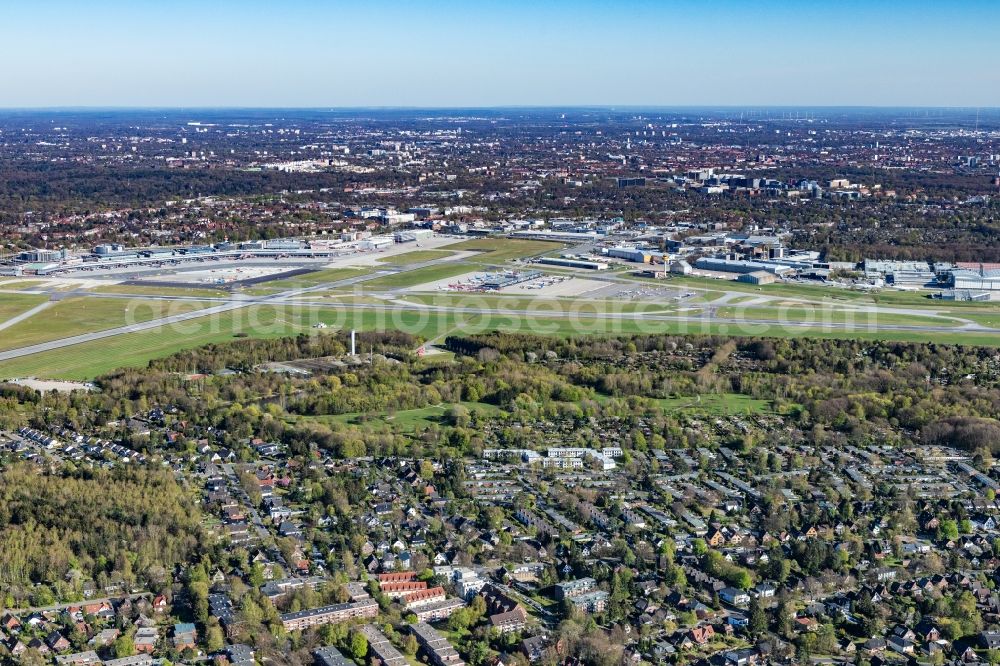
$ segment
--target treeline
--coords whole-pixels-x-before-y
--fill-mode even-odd
[[[167,372],[210,373],[228,368],[246,372],[258,364],[277,361],[281,362],[329,356],[342,356],[348,352],[351,333],[342,330],[335,333],[315,335],[301,334],[295,337],[268,339],[246,338],[179,352],[165,358],[151,361],[149,365],[150,369]],[[358,332],[356,339],[359,349],[374,348],[382,355],[409,356],[422,341],[418,338],[403,332],[392,331],[383,333],[367,332]]]
[[[51,214],[91,212],[124,206],[141,207],[156,206],[168,200],[201,196],[248,196],[289,191],[328,188],[342,189],[353,181],[354,175],[335,172],[297,173],[270,170],[254,171],[222,167],[212,168],[176,169],[164,166],[92,165],[73,162],[12,161],[0,163],[0,212],[0,222],[14,220],[14,214],[28,210]],[[365,181],[375,183],[400,182],[406,174],[386,171],[367,175]]]

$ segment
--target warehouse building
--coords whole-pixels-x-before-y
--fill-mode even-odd
[[[764,285],[771,284],[777,281],[777,277],[773,274],[762,270],[749,273],[741,274],[737,279],[737,281],[756,285]]]
[[[535,262],[540,264],[558,266],[570,268],[592,270],[607,270],[610,265],[604,262],[565,258],[559,257],[544,257]]]
[[[399,231],[394,234],[395,243],[401,243],[414,242],[422,240],[427,240],[433,237],[434,233],[431,229],[410,229],[409,230]]]
[[[696,261],[695,267],[702,270],[727,273],[746,274],[762,271],[770,273],[778,277],[784,276],[793,272],[793,268],[789,266],[775,263],[725,259],[709,258],[702,257]]]
[[[985,269],[977,270],[958,268],[951,271],[948,279],[950,288],[957,290],[988,291],[1000,291],[1000,269]]]
[[[632,247],[613,247],[609,248],[605,248],[601,251],[609,257],[621,259],[632,262],[643,263],[650,263],[654,254],[648,250],[644,250]]]

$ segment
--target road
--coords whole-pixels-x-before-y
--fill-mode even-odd
[[[229,481],[234,493],[240,497],[245,498],[244,504],[251,518],[251,521],[263,544],[271,538],[257,509],[250,503],[249,498],[240,483],[233,464],[223,464],[221,467],[229,478]]]

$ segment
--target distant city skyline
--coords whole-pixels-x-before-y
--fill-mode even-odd
[[[844,2],[819,5],[781,0],[750,2],[721,1],[704,6],[678,2],[585,0],[459,2],[349,1],[179,0],[169,3],[116,0],[38,0],[7,7],[0,29],[0,48],[7,64],[0,71],[0,107],[389,107],[412,108],[544,106],[707,106],[810,107],[833,106],[1000,107],[1000,73],[995,26],[1000,25],[1000,3],[983,0],[947,3],[925,1]]]

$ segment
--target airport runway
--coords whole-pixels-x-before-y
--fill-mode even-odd
[[[689,324],[691,334],[718,332],[716,327],[724,325],[730,327],[729,333],[735,335],[767,335],[767,329],[773,327],[810,329],[825,332],[849,332],[868,333],[882,331],[897,331],[935,333],[971,332],[1000,334],[1000,329],[979,326],[883,325],[872,327],[848,323],[783,321],[770,319],[737,320],[717,316],[710,312],[699,315],[640,314],[615,312],[589,312],[585,314],[570,312],[428,305],[420,304],[350,304],[341,306],[357,310],[396,312],[401,311],[422,311],[434,313],[495,316],[498,323],[508,323],[517,318],[525,321],[525,331],[530,331],[531,320],[576,319],[585,322],[635,320],[663,323],[671,322]],[[328,303],[304,302],[296,298],[302,294],[301,289],[293,295],[279,295],[241,300],[136,324],[94,332],[0,352],[0,361],[31,355],[91,341],[168,326],[173,324],[248,307],[255,304],[288,305],[294,304],[298,307],[331,308],[337,305]],[[581,333],[593,326],[585,325]]]
[[[74,336],[0,352],[0,361],[27,356],[92,341],[149,330],[258,305],[293,305],[304,308],[325,308],[340,307],[362,310],[393,312],[404,311],[420,311],[438,314],[465,314],[497,317],[498,323],[508,323],[514,319],[522,320],[527,324],[532,320],[573,319],[589,322],[597,320],[614,321],[632,320],[665,323],[671,322],[690,325],[690,334],[717,332],[718,326],[728,326],[732,335],[765,335],[770,327],[813,329],[823,332],[847,332],[870,333],[882,330],[924,333],[1000,333],[1000,329],[987,327],[970,322],[964,326],[949,326],[890,324],[873,326],[843,322],[803,321],[764,319],[739,320],[717,316],[710,304],[698,315],[619,312],[568,312],[548,309],[534,310],[433,305],[395,301],[386,304],[360,303],[343,304],[303,301],[301,297],[317,292],[350,286],[398,272],[414,270],[441,263],[433,260],[406,266],[402,269],[388,269],[309,287],[293,289],[267,296],[249,296],[235,295],[215,297],[98,293],[83,291],[63,292],[68,295],[96,298],[139,298],[146,300],[191,301],[218,303],[202,309],[143,322]],[[871,306],[859,306],[858,312],[870,311]],[[881,309],[886,313],[897,313],[896,309]],[[900,308],[900,313],[908,313],[910,309]],[[601,276],[614,281],[616,276]],[[581,333],[594,327],[587,325]],[[28,312],[19,317],[27,318]]]

